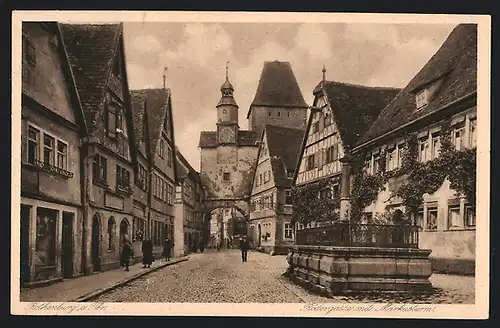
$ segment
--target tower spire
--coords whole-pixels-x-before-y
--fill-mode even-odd
[[[228,65],[230,62],[231,61],[227,61],[226,64],[226,81],[228,81]]]
[[[164,69],[163,78],[163,88],[166,89],[166,78],[167,68],[165,65]]]
[[[322,74],[322,80],[325,81],[326,79],[326,71],[325,64],[323,65]]]

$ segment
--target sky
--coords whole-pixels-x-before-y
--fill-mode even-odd
[[[246,114],[255,95],[264,62],[277,60],[290,62],[305,100],[311,106],[313,98],[312,91],[322,78],[322,69],[325,65],[327,80],[373,86],[404,87],[438,49],[455,25],[347,23],[300,24],[296,23],[167,23],[145,22],[141,23],[124,23],[124,36],[127,71],[130,89],[159,88],[163,86],[164,67],[167,67],[166,84],[171,89],[176,143],[181,152],[197,171],[200,165],[199,135],[202,130],[216,131],[216,105],[221,97],[220,88],[225,79],[225,65],[229,61],[229,79],[235,89],[234,96],[239,108],[239,129],[248,129]]]

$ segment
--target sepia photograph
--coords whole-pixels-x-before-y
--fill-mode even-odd
[[[340,316],[438,318],[488,318],[489,301],[489,224],[490,16],[448,15],[185,12],[103,12],[25,11],[13,13],[12,212],[11,313],[29,315],[123,315]]]

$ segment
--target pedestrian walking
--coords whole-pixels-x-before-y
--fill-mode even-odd
[[[123,240],[123,244],[121,252],[121,258],[120,260],[121,266],[125,266],[125,271],[129,271],[130,259],[133,255],[133,250],[132,245],[128,237],[128,235],[124,235]]]
[[[150,268],[151,265],[153,261],[153,248],[152,241],[148,239],[143,241],[142,245],[143,261],[142,259],[143,267],[144,268]]]
[[[176,245],[172,244],[169,238],[166,238],[164,244],[163,248],[162,257],[164,257],[166,261],[170,261],[171,255],[172,247]]]
[[[242,258],[242,262],[247,262],[247,255],[249,247],[249,243],[247,238],[240,238],[240,246]]]

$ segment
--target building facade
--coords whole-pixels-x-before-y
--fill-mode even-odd
[[[206,218],[205,213],[201,208],[201,203],[204,197],[204,192],[199,174],[189,163],[178,149],[176,152],[176,161],[178,176],[178,182],[176,188],[175,208],[176,214],[176,223],[174,241],[175,239],[174,256],[181,256],[194,251],[202,243],[206,245],[209,233],[209,220]],[[178,225],[181,229],[176,229]]]
[[[364,216],[372,220],[385,213],[398,211],[410,219],[412,224],[420,226],[419,247],[432,250],[431,257],[434,270],[453,273],[474,274],[475,266],[475,195],[477,116],[476,112],[477,68],[477,24],[461,24],[454,29],[438,51],[412,79],[399,95],[388,105],[353,150],[355,156],[365,161],[363,168],[366,179],[383,178],[375,198],[363,208]]]
[[[174,241],[175,201],[176,169],[175,165],[176,159],[173,120],[170,89],[144,89],[131,91],[137,105],[137,113],[141,112],[140,107],[144,108],[144,116],[136,118],[136,123],[143,123],[141,134],[138,138],[139,146],[144,145],[138,148],[139,153],[136,168],[137,173],[142,172],[138,177],[139,181],[148,179],[144,176],[149,176],[149,181],[143,184],[149,185],[145,193],[139,190],[137,200],[134,194],[137,226],[134,228],[140,233],[145,229],[145,237],[152,241],[154,254],[159,258],[163,249],[164,242],[167,237]],[[149,155],[146,168],[145,156],[141,156],[141,151],[146,151]],[[144,196],[148,201],[144,208]],[[144,182],[137,182],[140,186]]]
[[[126,74],[123,41],[123,24],[95,25],[78,25],[60,24],[74,76],[75,83],[88,131],[88,137],[82,140],[82,147],[85,153],[83,161],[84,181],[83,185],[84,201],[86,256],[86,272],[101,271],[119,267],[121,248],[125,235],[130,236],[133,219],[133,196],[132,182],[134,178],[133,156],[134,152],[134,135],[131,106]]]
[[[293,244],[294,238],[292,220],[292,194],[291,189],[295,166],[297,162],[305,130],[276,126],[267,124],[262,135],[258,156],[258,160],[252,189],[249,237],[256,248],[272,254],[287,254],[289,245]]]
[[[342,161],[348,149],[352,148],[361,135],[367,130],[377,117],[382,109],[399,93],[400,89],[372,87],[337,82],[326,80],[326,70],[323,68],[323,79],[313,91],[314,99],[294,178],[293,198],[295,230],[307,227],[313,227],[329,224],[347,215],[350,207],[346,203],[346,199],[342,199],[342,185],[348,188],[351,183],[343,179],[350,178],[344,174]]]
[[[21,129],[21,205],[20,209],[21,229],[21,285],[27,286],[38,282],[64,278],[76,277],[84,272],[83,234],[84,224],[81,189],[82,169],[81,163],[82,155],[80,141],[86,134],[85,124],[72,79],[72,75],[58,23],[49,22],[23,23],[22,30],[22,90]]]

